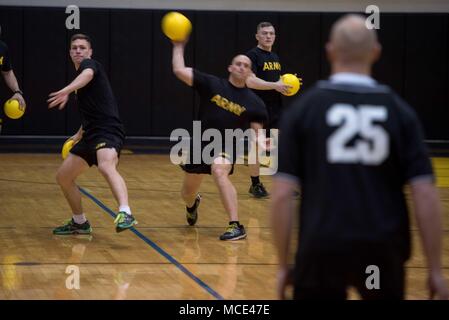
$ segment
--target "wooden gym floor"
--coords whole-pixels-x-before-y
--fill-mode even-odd
[[[234,242],[222,242],[217,239],[227,226],[227,218],[211,177],[205,177],[201,190],[203,196],[197,226],[189,227],[185,223],[184,205],[179,195],[183,172],[169,162],[168,156],[122,154],[120,170],[128,185],[131,208],[139,223],[134,231],[115,234],[112,213],[117,207],[106,183],[97,170],[91,169],[77,180],[84,193],[83,202],[85,212],[94,230],[91,236],[54,236],[51,229],[71,217],[68,206],[53,177],[61,162],[59,154],[0,154],[0,299],[250,299],[275,299],[276,254],[271,239],[269,220],[269,200],[255,200],[248,195],[249,181],[248,167],[238,166],[232,178],[238,192],[240,219],[247,229],[248,239]],[[413,256],[407,266],[407,299],[424,299],[428,296],[425,287],[426,269],[415,225],[413,223]],[[435,158],[434,163],[437,174],[444,214],[444,252],[443,262],[445,275],[449,277],[449,158]],[[74,271],[77,267],[80,273],[80,288],[67,289],[66,282],[73,278]],[[262,180],[270,191],[271,179],[262,176]],[[352,291],[349,297],[358,298]]]

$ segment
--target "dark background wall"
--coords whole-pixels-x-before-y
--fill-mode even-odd
[[[128,136],[169,136],[172,130],[180,127],[189,128],[194,117],[197,99],[193,91],[175,78],[171,71],[171,44],[160,31],[160,21],[166,11],[145,9],[141,10],[121,9],[81,9],[81,29],[76,31],[89,34],[93,38],[94,58],[100,61],[108,72],[119,106]],[[74,32],[65,28],[66,13],[64,8],[36,8],[0,7],[1,39],[7,43],[10,49],[14,70],[24,91],[28,105],[26,114],[19,120],[6,119],[0,110],[0,116],[3,120],[2,136],[15,135],[61,136],[73,134],[79,126],[79,118],[73,99],[63,111],[48,110],[46,102],[49,93],[61,89],[73,79],[74,71],[68,55],[69,38]],[[236,53],[244,52],[256,45],[254,34],[257,23],[261,21],[271,21],[277,29],[277,38],[274,50],[281,56],[283,72],[296,73],[303,78],[304,90],[319,79],[328,76],[329,70],[323,47],[327,39],[331,25],[342,13],[231,12],[221,11],[183,11],[192,21],[193,33],[186,51],[186,63],[203,71],[226,77],[228,63]],[[427,140],[449,140],[449,16],[445,13],[427,13],[417,14],[381,13],[379,37],[384,49],[381,60],[374,66],[374,75],[378,80],[391,86],[415,108],[423,124]],[[0,81],[0,102],[6,101],[11,95],[4,82]],[[285,98],[287,105],[292,98]]]

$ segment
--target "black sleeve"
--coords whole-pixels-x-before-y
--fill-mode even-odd
[[[424,137],[422,128],[417,116],[411,107],[397,97],[396,100],[400,103],[402,113],[401,134],[401,140],[399,154],[401,161],[402,175],[405,182],[410,182],[416,178],[427,176],[431,176],[433,179],[433,171],[427,148],[424,141]]]
[[[193,88],[195,88],[200,94],[204,93],[206,94],[211,91],[211,86],[213,81],[216,81],[216,77],[199,71],[195,69],[193,69]]]
[[[256,74],[257,70],[257,55],[255,51],[253,50],[251,50],[247,52],[246,55],[251,61],[252,65],[251,66],[253,73]]]
[[[92,69],[94,73],[94,75],[96,75],[98,71],[98,67],[97,62],[91,59],[86,59],[82,61],[80,65],[79,72],[80,73],[84,70],[88,69]]]
[[[299,182],[300,176],[300,167],[301,157],[300,159],[301,151],[301,128],[299,112],[299,106],[294,106],[288,110],[282,115],[279,133],[278,169],[278,174],[292,179]]]
[[[12,68],[10,57],[9,54],[9,50],[6,44],[2,42],[1,46],[3,50],[0,50],[0,65],[1,71],[6,72],[7,72],[13,69]]]

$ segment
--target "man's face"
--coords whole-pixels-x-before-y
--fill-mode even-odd
[[[89,42],[83,39],[76,39],[71,43],[70,52],[70,56],[71,58],[73,63],[79,65],[83,60],[91,57],[92,55],[92,50],[90,46]]]
[[[259,45],[266,48],[270,48],[273,46],[275,39],[275,30],[273,26],[267,26],[269,27],[264,27],[260,28],[256,34],[256,38],[258,42]]]
[[[252,72],[251,67],[251,60],[247,57],[243,55],[239,55],[233,59],[232,63],[229,67],[228,69],[232,77],[233,77],[240,80],[246,81],[246,80],[251,73]]]

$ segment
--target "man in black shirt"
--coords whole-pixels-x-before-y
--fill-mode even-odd
[[[405,276],[404,265],[410,254],[410,226],[406,201],[403,190],[405,184],[409,184],[415,213],[429,267],[428,283],[431,296],[447,299],[449,295],[441,268],[441,212],[431,164],[425,147],[419,122],[414,111],[389,88],[379,84],[370,77],[371,66],[381,53],[375,30],[366,29],[364,16],[350,15],[342,18],[333,26],[329,42],[326,47],[332,70],[331,80],[319,82],[292,105],[282,118],[278,172],[273,185],[272,221],[280,265],[278,276],[278,295],[284,299],[286,285],[294,281],[294,297],[298,299],[345,299],[347,286],[356,286],[363,299],[403,299]],[[300,207],[298,245],[294,278],[290,274],[287,262],[293,209],[291,194],[300,183],[303,195]]]
[[[20,89],[17,79],[15,75],[12,67],[11,60],[8,47],[4,42],[0,40],[0,69],[5,82],[10,89],[13,93],[13,96],[9,99],[15,99],[19,101],[21,108],[25,109],[26,103],[23,96],[23,92]],[[0,28],[0,36],[1,34],[1,26]],[[1,118],[0,120],[0,126],[1,124]]]
[[[249,58],[243,55],[236,56],[228,68],[230,74],[228,79],[221,79],[216,77],[185,66],[184,57],[184,51],[185,43],[173,42],[173,71],[178,78],[186,84],[195,88],[200,97],[199,117],[201,121],[202,132],[208,129],[218,131],[224,143],[226,139],[225,130],[244,129],[251,126],[258,134],[267,118],[266,110],[262,100],[246,87],[245,82],[251,71],[251,62]],[[219,190],[222,202],[229,216],[229,225],[225,233],[220,236],[220,240],[236,240],[246,238],[246,233],[243,225],[239,223],[237,204],[237,193],[229,178],[233,171],[234,163],[237,157],[236,151],[225,148],[212,155],[210,163],[201,157],[200,163],[189,163],[182,166],[185,176],[181,193],[186,205],[188,223],[194,226],[198,217],[198,208],[201,199],[198,192],[204,174],[211,174]],[[189,159],[199,153],[203,156],[204,144],[202,147],[194,153],[190,152]],[[191,145],[195,145],[196,141],[192,141]],[[230,149],[235,149],[234,144]],[[263,137],[258,141],[264,141]]]
[[[267,129],[277,130],[279,126],[279,122],[282,105],[281,93],[285,93],[290,87],[282,82],[281,77],[281,64],[278,55],[272,49],[276,36],[274,26],[269,22],[262,22],[257,25],[256,37],[258,45],[245,54],[251,59],[253,72],[246,82],[247,86],[255,90],[254,92],[263,100],[268,111],[269,119],[267,125]],[[249,190],[250,194],[257,198],[264,198],[269,195],[259,178],[259,163],[249,165],[252,183]]]
[[[68,234],[90,234],[92,229],[83,212],[80,192],[74,180],[83,172],[91,166],[96,165],[109,184],[115,198],[119,205],[119,212],[115,220],[117,233],[123,231],[137,223],[131,213],[128,203],[128,196],[126,184],[117,170],[118,160],[125,136],[123,126],[119,117],[118,106],[114,96],[107,76],[101,64],[92,58],[92,50],[90,38],[82,34],[77,34],[71,37],[70,55],[78,74],[71,84],[57,92],[51,93],[49,100],[49,108],[59,106],[59,110],[63,109],[69,98],[70,93],[75,92],[80,112],[82,125],[77,133],[71,139],[76,143],[58,170],[56,178],[73,212],[73,217],[68,223],[53,230],[55,234],[61,235]]]

